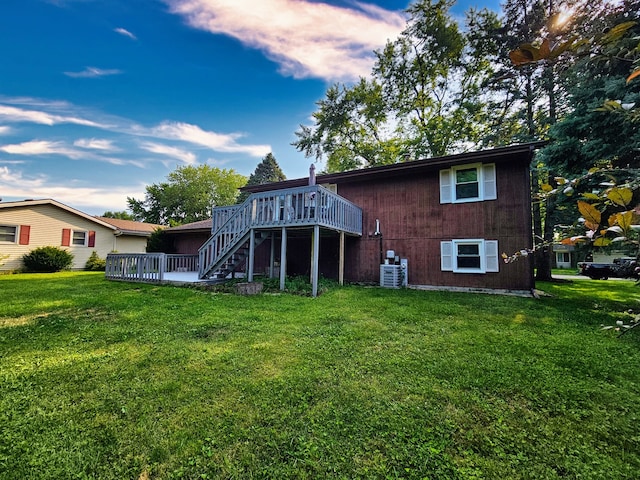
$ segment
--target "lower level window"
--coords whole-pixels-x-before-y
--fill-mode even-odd
[[[482,264],[480,252],[481,242],[473,243],[454,243],[456,250],[456,265],[458,269],[470,269],[479,270],[482,268]]]
[[[87,232],[85,231],[75,231],[74,229],[72,236],[72,245],[83,246],[87,245]]]
[[[17,237],[17,233],[18,229],[17,226],[12,226],[0,225],[0,242],[7,243],[16,243]]]
[[[499,272],[498,242],[494,240],[474,239],[457,239],[455,240],[441,242],[441,270],[446,271],[451,271],[455,273],[476,273]]]

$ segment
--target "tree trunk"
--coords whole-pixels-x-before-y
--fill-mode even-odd
[[[552,281],[553,244],[554,227],[552,218],[555,207],[555,203],[552,199],[547,199],[546,208],[544,212],[543,238],[542,241],[544,245],[537,255],[537,267],[535,279],[537,281]]]

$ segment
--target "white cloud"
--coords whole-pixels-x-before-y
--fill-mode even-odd
[[[52,183],[48,177],[42,175],[34,177],[25,177],[20,171],[13,171],[6,167],[0,167],[0,196],[5,201],[18,200],[28,198],[51,198],[90,214],[100,214],[106,211],[121,211],[127,208],[126,197],[143,198],[145,193],[145,185],[115,187],[111,186],[107,188],[79,186],[67,186],[79,183],[71,179],[63,186],[58,183]]]
[[[64,72],[64,74],[70,77],[75,78],[95,78],[104,76],[115,75],[123,73],[121,70],[115,69],[102,69],[94,67],[85,67],[85,69],[79,72]]]
[[[224,134],[203,130],[199,126],[180,122],[163,122],[163,123],[149,130],[139,130],[140,134],[165,139],[182,141],[206,147],[218,152],[237,153],[243,153],[256,157],[260,157],[265,155],[272,150],[269,145],[243,145],[236,142],[242,135],[238,133]]]
[[[118,151],[119,149],[113,145],[113,140],[89,138],[91,139],[79,139],[74,142],[74,146],[87,149],[92,149],[102,151]]]
[[[140,145],[141,148],[150,152],[166,156],[177,159],[189,165],[194,165],[196,162],[196,156],[192,153],[179,148],[151,142],[145,142]]]
[[[64,146],[63,142],[55,142],[39,140],[35,140],[27,142],[0,146],[0,151],[16,155],[35,155],[54,154],[69,155],[72,151]]]
[[[130,38],[134,40],[137,40],[137,37],[132,33],[124,28],[118,27],[119,28],[115,28],[114,31],[115,32],[119,34]]]
[[[27,122],[52,126],[56,124],[67,123],[93,127],[106,128],[106,126],[89,120],[73,116],[60,115],[39,110],[29,110],[0,104],[0,118],[2,121],[15,123],[18,122]]]
[[[353,2],[354,8],[350,9],[307,0],[164,0],[172,12],[183,16],[192,27],[236,38],[244,44],[262,50],[271,59],[279,64],[282,73],[296,78],[315,77],[331,80],[354,80],[361,76],[369,76],[374,61],[373,50],[383,47],[387,40],[393,39],[404,29],[406,20],[402,14],[361,2]]]
[[[255,157],[261,157],[272,150],[270,145],[243,144],[239,142],[245,135],[240,133],[228,133],[224,134],[205,130],[199,126],[182,122],[166,121],[154,127],[148,127],[135,123],[128,119],[86,110],[66,102],[42,100],[28,97],[20,98],[0,97],[0,122],[9,123],[20,123],[25,122],[51,126],[70,123],[98,129],[118,135],[118,143],[125,144],[130,137],[152,137],[164,140],[180,141],[207,148],[218,152],[246,154]],[[86,150],[94,150],[98,153],[122,151],[111,140],[92,138],[82,138],[73,142],[73,146],[78,148],[66,147],[59,142],[47,142],[40,140],[14,145],[0,146],[0,150],[9,153],[8,148],[19,154],[39,154],[54,153],[68,156],[73,159],[83,158],[105,161],[116,164],[130,164],[139,166],[141,161],[132,159],[126,161],[112,158],[99,157]],[[166,150],[161,152],[156,149],[155,153],[172,156],[188,163],[192,161],[190,156],[183,154],[188,152],[176,148],[172,151]],[[1,127],[9,130],[10,125]]]
[[[11,133],[11,127],[7,126],[0,126],[0,135],[7,135]]]
[[[15,155],[36,156],[41,155],[58,155],[66,157],[73,160],[88,160],[105,162],[115,165],[128,165],[140,166],[140,163],[135,161],[128,161],[123,159],[98,155],[92,152],[67,146],[64,142],[60,141],[34,140],[17,144],[1,145],[0,152],[3,152]]]

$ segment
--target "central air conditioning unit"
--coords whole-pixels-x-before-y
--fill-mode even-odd
[[[406,287],[408,284],[408,263],[407,259],[400,259],[399,263],[393,264],[387,263],[380,265],[380,286],[387,288],[395,288]]]
[[[380,267],[380,286],[387,288],[400,288],[402,281],[401,270],[400,265],[395,265],[382,264]]]

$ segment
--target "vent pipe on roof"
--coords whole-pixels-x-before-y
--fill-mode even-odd
[[[309,186],[312,186],[316,184],[315,166],[313,163],[310,165],[309,172]]]

